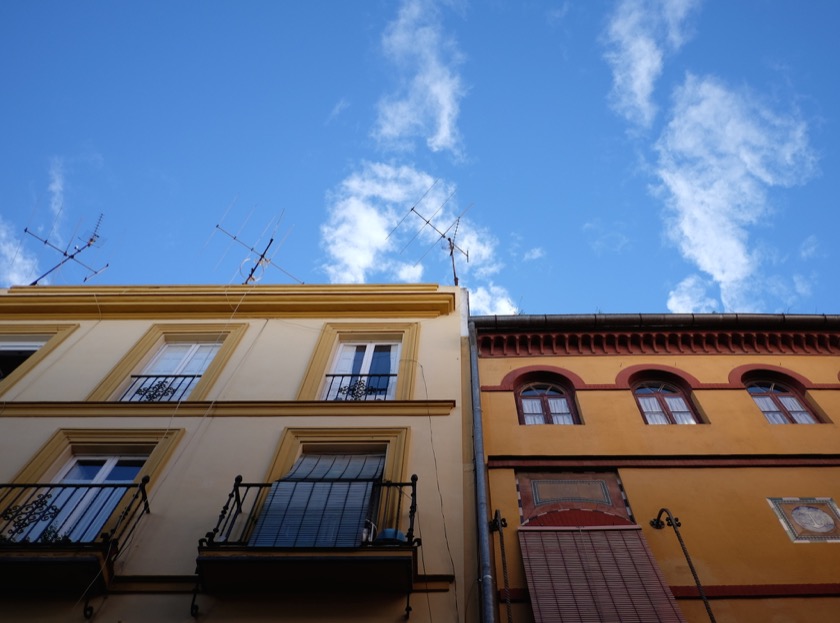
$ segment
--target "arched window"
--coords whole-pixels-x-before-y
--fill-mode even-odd
[[[747,384],[747,390],[768,421],[773,424],[813,424],[819,422],[813,414],[807,407],[802,399],[789,387],[773,381],[754,381]]]
[[[524,385],[518,390],[517,395],[520,411],[520,420],[524,425],[541,424],[564,424],[569,425],[578,424],[579,420],[575,414],[572,396],[565,390],[556,384],[541,382],[535,382]]]
[[[655,425],[664,424],[695,424],[699,421],[689,401],[684,392],[674,385],[662,382],[642,382],[635,386],[634,392],[638,405],[647,424]]]

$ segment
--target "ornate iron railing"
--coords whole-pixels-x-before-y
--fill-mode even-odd
[[[200,378],[200,374],[194,375],[132,375],[130,384],[120,398],[121,402],[176,402],[186,398]]]
[[[393,400],[397,379],[397,374],[326,374],[325,399],[330,400],[344,400],[357,401],[380,400]]]
[[[412,475],[410,482],[375,482],[359,533],[356,546],[360,548],[380,545],[413,547],[420,544],[420,539],[414,537],[415,516],[417,511],[416,475]],[[242,476],[237,476],[232,489],[220,513],[216,526],[199,540],[199,545],[209,547],[262,547],[252,543],[251,535],[265,509],[267,495],[274,483],[242,483]],[[335,479],[322,479],[309,482],[321,485],[332,483],[356,483],[361,482]],[[315,547],[329,547],[332,545],[323,544]],[[345,510],[332,508],[332,512]]]
[[[143,514],[150,512],[146,489],[149,477],[145,476],[139,484],[0,484],[0,547],[48,547],[58,545],[77,545],[123,541],[131,535]]]

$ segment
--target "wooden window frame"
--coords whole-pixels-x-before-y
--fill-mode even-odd
[[[760,378],[747,381],[745,386],[756,407],[760,410],[768,424],[774,425],[783,424],[819,424],[825,422],[811,407],[805,397],[788,383],[771,379]],[[809,423],[798,422],[791,414],[789,410],[779,398],[783,395],[795,398],[801,406],[803,411],[807,412],[814,421]],[[786,421],[782,423],[771,422],[766,413],[754,399],[757,396],[769,398],[776,407],[776,412],[780,413]],[[757,388],[761,385],[770,385],[769,391],[753,392],[750,388]],[[780,391],[774,391],[779,387]]]
[[[635,384],[633,388],[633,394],[640,412],[646,425],[651,426],[659,425],[648,421],[647,414],[641,404],[640,397],[655,398],[663,414],[667,420],[667,425],[695,425],[703,423],[697,412],[689,394],[680,386],[666,381],[654,380],[644,380]],[[668,395],[681,397],[685,403],[692,418],[693,423],[678,422],[665,398]],[[639,394],[640,389],[659,386],[654,392]],[[664,389],[671,390],[665,393]]]
[[[546,395],[540,395],[543,420],[542,425],[553,425],[557,426],[572,425],[581,425],[582,423],[576,403],[574,393],[567,387],[552,380],[541,380],[532,378],[515,389],[515,396],[519,420],[519,424],[527,426],[541,424],[527,424],[525,418],[525,412],[522,403],[522,392],[535,386],[540,385],[553,388],[560,393],[566,402],[573,420],[571,424],[555,423],[551,420],[551,413]]]

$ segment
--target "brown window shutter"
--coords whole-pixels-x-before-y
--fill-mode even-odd
[[[532,606],[537,623],[686,623],[650,551],[638,526],[563,529],[522,527],[518,532]]]

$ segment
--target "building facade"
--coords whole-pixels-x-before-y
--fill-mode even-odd
[[[296,620],[320,621],[475,620],[477,605],[468,601],[476,569],[469,393],[467,375],[466,304],[459,289],[431,285],[391,286],[22,287],[0,292],[0,619],[12,621],[190,621]]]
[[[569,316],[472,317],[480,394],[480,409],[489,494],[488,515],[495,520],[490,533],[499,621],[604,621],[833,622],[840,617],[840,316],[740,315],[572,315]]]

